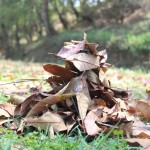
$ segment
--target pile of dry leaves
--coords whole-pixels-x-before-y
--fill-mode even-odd
[[[31,95],[22,102],[17,105],[12,104],[7,102],[0,105],[0,126],[5,127],[5,123],[9,121],[11,124],[10,128],[16,130],[23,133],[24,125],[29,126],[39,127],[42,129],[46,129],[48,126],[52,137],[54,132],[67,131],[67,133],[71,131],[76,125],[79,125],[83,132],[87,133],[88,135],[93,136],[99,134],[102,130],[105,134],[110,131],[112,127],[118,130],[123,130],[123,134],[129,137],[150,138],[150,128],[140,121],[139,116],[150,119],[150,105],[146,102],[141,100],[137,102],[136,106],[129,105],[128,100],[128,91],[120,90],[112,88],[109,80],[103,79],[102,81],[101,74],[104,74],[111,65],[106,63],[107,57],[107,50],[99,51],[97,50],[98,44],[94,43],[88,43],[86,39],[86,34],[84,34],[84,41],[77,41],[65,42],[65,46],[60,50],[58,54],[54,54],[58,59],[62,59],[65,63],[65,67],[54,64],[47,64],[43,66],[45,70],[53,75],[49,77],[46,81],[50,84],[51,87],[49,91],[43,91],[41,86],[31,89]],[[20,117],[21,119],[19,123],[14,122],[14,117]]]

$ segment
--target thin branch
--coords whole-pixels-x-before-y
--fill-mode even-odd
[[[31,82],[38,81],[45,81],[45,79],[23,79],[15,81],[5,83],[1,83],[0,86],[11,84],[13,84],[23,82],[29,82],[33,81]]]

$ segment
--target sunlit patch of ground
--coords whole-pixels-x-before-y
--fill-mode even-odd
[[[137,99],[143,98],[147,97],[146,90],[150,84],[150,78],[149,74],[145,71],[139,70],[125,69],[121,68],[119,69],[115,68],[111,68],[104,74],[105,73],[100,73],[100,77],[102,78],[106,77],[111,82],[111,86],[115,88],[122,88],[127,90],[132,91],[132,97],[130,98]],[[11,82],[15,80],[26,79],[46,79],[51,75],[45,71],[44,70],[42,66],[44,64],[36,63],[29,63],[18,61],[5,60],[1,60],[0,63],[0,84],[8,82]],[[4,95],[8,95],[14,92],[18,91],[26,91],[33,87],[39,86],[42,81],[42,80],[39,81],[21,82],[13,84],[0,85],[0,93]]]

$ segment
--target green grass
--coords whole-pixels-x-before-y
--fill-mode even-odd
[[[79,129],[76,136],[71,136],[71,134],[67,135],[61,134],[56,134],[54,139],[50,139],[49,134],[48,132],[39,131],[29,132],[28,133],[23,135],[19,135],[15,134],[12,130],[4,129],[0,128],[0,131],[5,133],[0,136],[0,149],[3,150],[9,150],[13,147],[14,148],[22,149],[39,150],[45,150],[49,149],[56,150],[100,150],[98,149],[105,150],[117,150],[115,149],[122,150],[127,150],[132,148],[133,147],[129,147],[125,141],[123,136],[119,135],[115,137],[110,137],[110,133],[114,131],[112,129],[107,135],[103,135],[103,133],[100,133],[100,135],[94,139],[89,142],[88,141],[88,137],[83,136]],[[133,148],[137,150],[141,148],[135,148],[135,147]]]
[[[75,134],[71,134],[67,135],[62,133],[56,134],[55,139],[51,140],[48,132],[39,130],[33,131],[26,127],[25,133],[19,135],[14,131],[7,129],[0,128],[0,150],[10,150],[12,147],[20,149],[39,150],[45,150],[50,149],[59,150],[57,149],[64,150],[100,150],[98,149],[105,150],[109,150],[107,149],[114,150],[118,149],[121,150],[133,149],[127,145],[123,136],[122,135],[110,136],[110,133],[104,136],[102,132],[100,135],[92,140],[88,137],[83,134],[78,130]],[[147,96],[145,92],[147,85],[139,78],[149,79],[149,75],[147,71],[139,69],[133,69],[135,70],[120,68],[121,69],[112,68],[107,71],[105,75],[102,72],[100,77],[105,76],[111,81],[112,86],[125,89],[132,89],[133,96],[131,97],[134,99],[143,98]],[[0,77],[0,83],[9,82],[17,79],[28,78],[46,78],[50,75],[44,71],[41,64],[29,63],[27,64],[19,61],[19,62],[8,61],[2,60],[4,61],[0,61],[1,66],[0,67],[1,72]],[[18,87],[16,90],[28,89],[35,86],[39,85],[39,82],[27,82],[23,83],[18,83],[15,85],[10,85],[0,86],[0,103],[7,101],[9,97],[5,96],[5,93],[11,93],[14,87]],[[137,150],[141,148],[133,148]]]

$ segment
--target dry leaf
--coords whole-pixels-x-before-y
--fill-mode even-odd
[[[41,98],[41,96],[36,94],[34,94],[30,96],[24,101],[18,105],[17,106],[14,111],[14,115],[16,116],[17,115],[23,116],[21,115],[26,115],[26,113],[32,108],[30,106],[33,101],[36,101],[36,104]]]
[[[96,49],[99,45],[100,44],[92,43],[86,43],[86,45],[85,45],[88,50],[89,48],[89,50],[92,54],[97,55],[98,53],[97,49]]]
[[[84,49],[85,47],[86,38],[85,37],[84,41],[80,42],[76,45],[72,44],[65,46],[61,49],[57,55],[58,56],[62,58],[66,58],[72,55],[73,54],[75,54],[79,52],[79,51]]]
[[[85,117],[87,112],[87,110],[91,101],[90,95],[88,89],[87,83],[85,79],[83,77],[82,79],[82,88],[80,92],[76,94],[77,101],[79,112],[79,114],[82,121]]]
[[[71,61],[74,65],[79,71],[84,71],[97,68],[99,67],[99,62],[100,64],[99,59],[99,57],[97,56],[95,56],[91,54],[81,53],[77,53],[79,54],[75,54],[68,57],[67,58],[66,60]]]
[[[62,81],[68,81],[72,79],[72,78],[76,76],[76,74],[65,68],[64,67],[53,64],[47,64],[42,67],[46,70],[44,71],[46,71],[54,75],[59,76],[62,78]]]
[[[99,133],[100,130],[101,132],[101,128],[99,128],[95,122],[100,120],[103,110],[102,108],[96,108],[98,109],[91,110],[87,115],[85,118],[84,123],[86,130],[87,134],[91,136],[95,135]]]
[[[29,118],[29,116],[33,116],[38,114],[42,112],[43,112],[43,111],[48,109],[48,107],[61,101],[66,99],[67,98],[74,96],[74,94],[64,94],[60,95],[52,95],[48,97],[47,97],[44,99],[40,101],[34,106],[33,107],[29,112],[27,115]]]
[[[45,130],[46,129],[51,126],[52,126],[55,132],[57,132],[67,130],[67,128],[64,122],[64,121],[61,116],[55,113],[53,113],[49,111],[47,112],[40,117],[32,117],[30,116],[29,118],[29,116],[25,118],[29,126],[30,125],[31,125],[35,127],[40,127],[40,128]]]
[[[150,130],[146,128],[148,127],[141,121],[137,118],[134,120],[133,127],[133,136],[141,138],[150,138]]]
[[[0,109],[0,117],[3,118],[1,117],[6,117],[6,118],[10,117],[10,114],[5,110],[1,108]]]
[[[145,139],[139,138],[141,139],[137,138],[134,138],[130,139],[126,139],[127,142],[130,146],[135,147],[141,146],[145,149],[143,150],[149,150],[150,148],[150,140],[149,139]]]
[[[0,118],[0,125],[1,125],[7,122],[11,121],[13,121],[7,118]],[[0,117],[1,117],[1,116],[0,115]]]
[[[13,116],[14,114],[15,106],[14,105],[7,102],[6,102],[2,104],[0,104],[0,108],[8,112],[9,114],[9,115]]]
[[[147,119],[150,119],[150,103],[148,103],[148,101],[139,100],[138,102],[137,100],[137,103],[135,107],[137,111],[138,111],[140,116]]]

